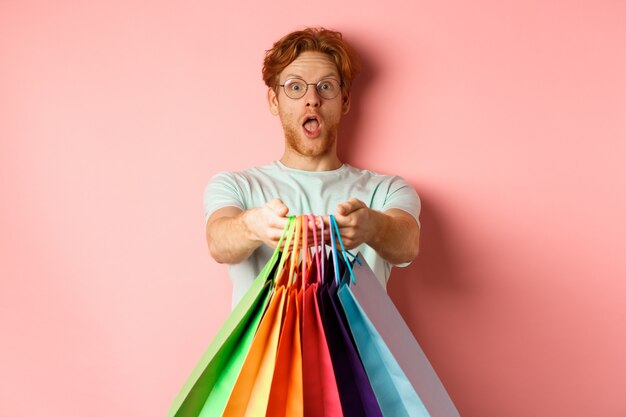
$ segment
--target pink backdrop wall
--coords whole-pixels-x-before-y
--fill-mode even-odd
[[[0,416],[164,416],[171,400],[229,312],[230,287],[225,268],[209,259],[204,240],[201,198],[205,182],[218,170],[237,169],[279,158],[282,146],[280,125],[268,112],[259,71],[264,51],[282,34],[309,24],[341,29],[363,54],[367,68],[356,86],[355,103],[343,132],[341,153],[352,164],[404,176],[419,191],[424,203],[422,253],[412,267],[394,272],[389,291],[465,417],[626,416],[626,313],[625,200],[626,108],[626,3],[617,1],[389,1],[366,4],[353,0],[341,3],[237,2],[226,4],[162,1],[56,2],[2,1],[0,12]]]

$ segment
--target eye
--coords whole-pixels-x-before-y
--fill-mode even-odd
[[[289,90],[294,92],[298,92],[304,89],[305,88],[304,83],[304,82],[297,80],[287,80],[285,83],[285,87]]]
[[[323,91],[332,91],[334,88],[332,82],[326,81],[321,81],[319,85],[319,89]]]

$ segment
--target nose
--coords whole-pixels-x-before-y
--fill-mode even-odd
[[[306,106],[314,107],[318,107],[321,103],[321,98],[319,94],[315,85],[309,85],[304,97],[306,102]]]

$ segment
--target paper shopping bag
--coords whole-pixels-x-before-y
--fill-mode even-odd
[[[460,415],[423,352],[389,297],[362,256],[358,254],[354,262],[349,261],[348,254],[343,245],[338,225],[331,214],[330,218],[333,261],[337,266],[342,260],[347,270],[337,292],[340,302],[363,364],[381,409],[385,417],[455,417]],[[341,248],[341,252],[335,243],[335,237]],[[335,275],[340,276],[336,267]]]
[[[273,278],[279,272],[283,259],[279,263],[279,248],[283,241],[290,242],[294,231],[294,219],[290,218],[277,247],[272,256],[244,296],[231,313],[216,335],[174,400],[167,415],[169,417],[216,417],[221,415],[250,346],[254,335],[267,306],[273,285]]]
[[[303,417],[304,413],[303,402],[302,351],[300,332],[300,310],[298,301],[302,296],[302,291],[292,287],[288,289],[285,317],[280,336],[274,373],[272,381],[267,410],[265,415],[275,417]]]
[[[295,279],[297,262],[299,258],[299,237],[301,233],[302,218],[296,218],[294,228],[294,239],[290,255],[286,249],[281,258],[279,269],[287,263],[291,266],[281,269],[280,275],[275,281],[275,291],[270,300],[268,308],[259,325],[253,341],[231,393],[223,413],[223,417],[256,417],[266,415],[269,403],[273,377],[275,372],[279,339],[283,325],[287,300],[287,293]],[[285,247],[289,247],[291,241],[287,239]]]
[[[423,403],[430,416],[435,417],[458,417],[459,413],[439,378],[405,322],[382,286],[360,253],[352,268],[357,284],[352,284],[349,278],[344,279],[344,285],[339,290],[339,296],[344,301],[353,302],[355,311],[368,319],[366,323],[373,335],[377,334],[376,345],[383,351],[396,361],[398,365]]]
[[[303,369],[305,417],[343,417],[342,409],[333,368],[321,318],[317,298],[318,283],[307,287],[304,293],[302,320]]]
[[[417,393],[414,389],[398,363],[377,331],[361,308],[347,285],[342,285],[337,292],[347,319],[348,324],[363,364],[384,417],[431,417]],[[386,326],[393,327],[396,323],[390,322]]]
[[[355,345],[346,327],[345,320],[336,292],[338,287],[331,282],[322,286],[319,297],[324,327],[336,379],[344,417],[382,417],[382,413],[359,356]]]
[[[223,417],[255,417],[265,415],[267,408],[272,378],[276,361],[276,356],[278,341],[285,302],[285,287],[281,286],[277,288],[270,301],[267,311],[264,315],[234,386],[223,413]]]
[[[190,376],[171,406],[168,417],[220,416],[219,408],[223,409],[239,369],[245,357],[268,300],[271,282],[258,278],[228,318],[192,372]],[[208,403],[204,413],[200,414],[204,407]]]

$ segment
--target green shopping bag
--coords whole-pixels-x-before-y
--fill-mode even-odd
[[[216,417],[221,416],[260,322],[274,287],[274,277],[279,275],[283,268],[288,250],[284,251],[279,263],[280,246],[285,238],[285,247],[289,247],[295,228],[294,218],[290,217],[275,251],[244,296],[231,313],[220,329],[174,400],[167,415],[169,417]]]

